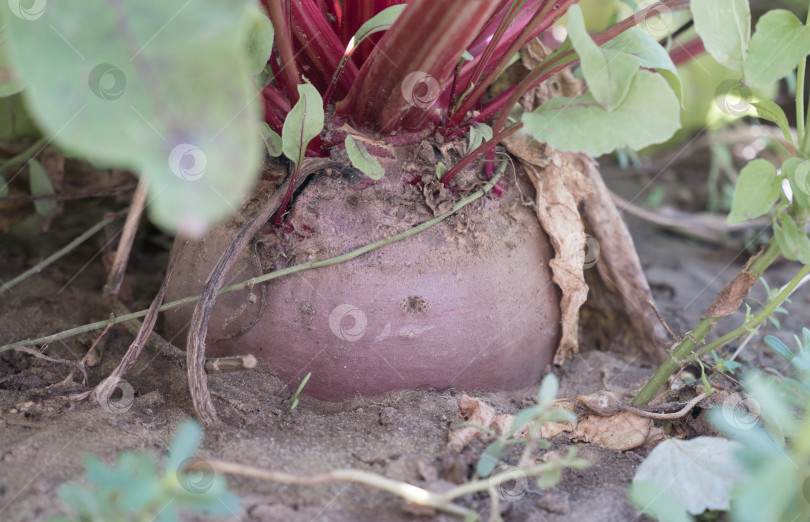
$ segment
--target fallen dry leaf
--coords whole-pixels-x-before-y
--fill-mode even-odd
[[[624,412],[618,414],[609,416],[591,415],[584,416],[579,420],[572,436],[572,440],[577,441],[594,443],[606,448],[622,451],[633,449],[644,445],[650,433],[653,420]]]
[[[463,394],[458,401],[459,412],[466,422],[478,425],[486,428],[490,426],[495,416],[494,408],[478,399],[473,398]],[[450,432],[448,447],[456,451],[460,451],[470,443],[475,438],[485,433],[476,427],[464,427]]]

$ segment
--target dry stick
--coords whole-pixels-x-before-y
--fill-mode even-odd
[[[211,358],[205,361],[205,369],[206,373],[223,373],[241,371],[255,368],[257,364],[257,360],[253,354],[248,355],[216,358]]]
[[[709,396],[707,393],[701,393],[690,401],[679,411],[671,413],[660,413],[652,412],[627,405],[621,406],[622,410],[637,416],[660,420],[671,420],[680,418],[686,415],[702,400]]]
[[[156,296],[153,300],[137,336],[130,346],[116,369],[94,389],[90,396],[91,400],[95,400],[102,404],[108,403],[119,382],[122,375],[131,368],[140,354],[155,325],[159,311],[159,307],[162,303],[171,277],[177,262],[186,246],[188,241],[184,241],[180,247],[168,267],[166,275]]]
[[[16,351],[22,352],[44,360],[58,364],[63,364],[76,367],[80,370],[86,383],[87,375],[84,365],[78,362],[65,359],[60,359],[49,357],[38,351],[27,347],[14,347],[13,349]]]
[[[0,289],[0,295],[8,291],[13,287],[29,277],[38,273],[51,264],[70,252],[97,232],[123,215],[123,211],[116,213],[109,213],[99,222],[77,237],[67,245],[36,265],[3,285]]]
[[[223,253],[204,285],[200,298],[195,307],[190,324],[186,347],[188,379],[189,389],[196,415],[203,425],[208,426],[215,422],[217,418],[207,385],[207,378],[204,367],[205,363],[205,341],[207,326],[218,291],[222,286],[226,276],[254,236],[260,230],[279,208],[286,194],[298,188],[312,174],[323,169],[341,166],[336,162],[325,159],[307,159],[298,167],[299,176],[291,182],[290,178],[278,188],[266,203],[239,231]]]
[[[23,194],[14,194],[0,197],[0,201],[9,201],[16,200],[27,201],[48,200],[61,201],[82,199],[101,198],[120,195],[133,191],[137,186],[137,184],[132,184],[104,190],[82,192],[54,194],[41,194],[37,195]]]
[[[650,306],[657,318],[659,322],[666,331],[674,341],[680,341],[681,337],[675,334],[670,328],[657,308],[654,303],[651,299],[646,299],[646,303]]]
[[[669,356],[658,368],[655,373],[636,396],[632,402],[634,404],[647,404],[664,384],[668,378],[684,365],[689,360],[696,347],[704,342],[706,335],[712,330],[719,320],[719,317],[704,317],[699,322],[696,327],[685,335],[682,340],[677,342],[671,347]],[[751,259],[750,265],[742,269],[760,277],[779,255],[780,251],[776,242],[772,240],[766,251],[758,254]],[[698,352],[699,356],[742,334],[746,330],[738,331],[751,325],[747,324],[706,346]]]
[[[453,503],[453,500],[472,493],[490,490],[515,479],[514,473],[509,471],[460,485],[442,493],[438,493],[403,482],[391,479],[371,472],[350,469],[336,470],[309,476],[298,475],[218,460],[199,459],[189,467],[190,472],[198,468],[274,482],[297,485],[310,486],[335,481],[361,484],[389,492],[415,504],[434,508],[465,517],[477,517],[477,512]],[[520,469],[525,476],[537,476],[561,467],[583,468],[588,463],[584,461],[567,457],[563,459],[557,459]]]
[[[140,219],[146,204],[146,198],[149,184],[146,176],[143,176],[139,183],[132,201],[122,234],[116,251],[115,258],[104,288],[104,296],[118,295],[125,273],[126,267]]]
[[[429,228],[442,221],[490,191],[496,182],[500,179],[502,174],[497,173],[485,187],[460,200],[451,211],[433,218],[417,226],[399,234],[386,238],[341,255],[318,261],[311,261],[279,270],[230,285],[219,290],[217,295],[239,290],[282,277],[312,269],[333,265],[345,262],[382,247],[407,238]],[[147,311],[130,312],[121,305],[114,310],[117,315],[114,320],[99,321],[70,329],[47,336],[15,342],[0,346],[0,354],[19,346],[29,346],[47,343],[103,328],[108,324],[127,323],[146,315]],[[163,305],[159,308],[161,312],[199,301],[201,296],[190,296]],[[135,334],[139,325],[134,322]],[[153,332],[152,337],[160,337]],[[172,346],[173,351],[177,349]]]

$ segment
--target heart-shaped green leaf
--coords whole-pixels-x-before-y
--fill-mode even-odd
[[[324,122],[324,115],[322,98],[318,92],[312,85],[306,84],[298,85],[299,100],[288,114],[283,125],[282,132],[283,154],[298,166],[304,157],[307,146],[312,139],[319,135],[323,128]]]
[[[758,217],[766,213],[778,200],[780,196],[780,185],[775,166],[765,159],[755,159],[746,165],[741,172],[734,192],[731,211],[727,219],[728,224],[734,224]]]
[[[779,9],[767,11],[758,21],[750,45],[749,54],[745,61],[744,70],[747,83],[753,86],[765,86],[789,74],[796,68],[800,61],[805,59],[810,51],[810,27],[806,26],[790,11]]]
[[[680,109],[678,100],[668,83],[661,75],[647,71],[641,70],[636,75],[628,93],[621,105],[611,112],[606,111],[589,92],[575,98],[558,97],[552,99],[533,112],[524,114],[522,118],[526,131],[539,141],[546,142],[556,149],[578,152],[587,152],[595,157],[622,148],[640,149],[650,145],[667,141],[680,127]],[[656,114],[654,119],[649,114]]]
[[[567,14],[568,18],[568,32],[570,40],[580,59],[582,71],[591,94],[607,111],[612,111],[621,104],[628,92],[632,81],[639,68],[639,60],[633,56],[620,52],[605,52],[592,40],[586,28],[581,9],[575,4],[570,7]]]
[[[706,51],[720,63],[728,68],[738,72],[743,72],[743,63],[747,55],[750,36],[751,14],[748,0],[691,0],[690,6],[696,30],[704,44]]]

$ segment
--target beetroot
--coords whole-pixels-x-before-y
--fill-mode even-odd
[[[511,179],[503,197],[484,197],[452,217],[423,232],[350,261],[270,281],[263,299],[260,287],[223,295],[217,299],[207,333],[208,356],[252,353],[275,369],[284,381],[294,386],[310,371],[313,374],[303,392],[329,401],[405,388],[514,389],[534,384],[552,359],[560,338],[559,291],[551,280],[549,242],[532,209],[521,200],[521,195],[534,196],[531,186]],[[412,175],[386,166],[387,177],[375,184],[359,174],[317,175],[298,197],[282,230],[268,223],[264,232],[255,238],[253,251],[244,252],[228,279],[235,282],[259,275],[260,268],[274,269],[337,255],[406,230],[446,210],[451,196],[431,171],[415,184]],[[198,294],[213,265],[231,238],[238,223],[214,229],[201,241],[187,246],[168,292],[167,300]],[[168,331],[183,336],[193,308],[192,304],[166,313]]]

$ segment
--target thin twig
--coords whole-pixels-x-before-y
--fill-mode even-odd
[[[16,346],[18,347],[13,347],[13,350],[25,353],[52,363],[61,364],[72,366],[80,370],[86,382],[87,378],[86,368],[80,362],[64,359],[52,358],[36,350],[29,348]]]
[[[205,371],[210,374],[215,373],[223,373],[241,371],[247,370],[255,368],[257,364],[257,360],[253,354],[219,358],[210,358],[205,361]]]
[[[73,193],[49,194],[40,194],[36,195],[26,194],[11,194],[0,198],[0,201],[10,201],[14,200],[27,201],[47,200],[62,201],[83,199],[100,198],[121,195],[135,190],[138,184],[131,184],[120,187],[103,190]]]
[[[102,220],[74,239],[64,247],[33,267],[6,283],[0,289],[0,295],[8,291],[13,287],[31,276],[40,272],[45,268],[70,252],[100,230],[123,215],[123,211],[106,215]]]
[[[672,331],[655,305],[652,300],[648,299],[646,301],[656,316],[659,322],[674,341],[680,341],[681,337],[677,335]]]
[[[702,393],[690,401],[679,411],[672,413],[657,413],[648,411],[635,407],[623,404],[622,409],[627,412],[638,416],[661,420],[671,420],[680,418],[688,414],[701,400],[705,399],[709,395],[706,393]]]
[[[124,278],[125,272],[135,235],[137,231],[141,216],[145,207],[149,183],[146,176],[142,176],[140,180],[128,212],[125,224],[115,255],[114,261],[108,277],[104,290],[104,296],[118,295]]]
[[[91,395],[91,400],[95,400],[102,404],[108,403],[119,382],[122,375],[134,364],[141,352],[143,347],[153,330],[159,313],[159,308],[162,303],[171,277],[177,262],[189,241],[185,241],[181,245],[170,264],[161,286],[150,306],[136,338],[131,344],[118,366],[108,377],[98,384]]]

